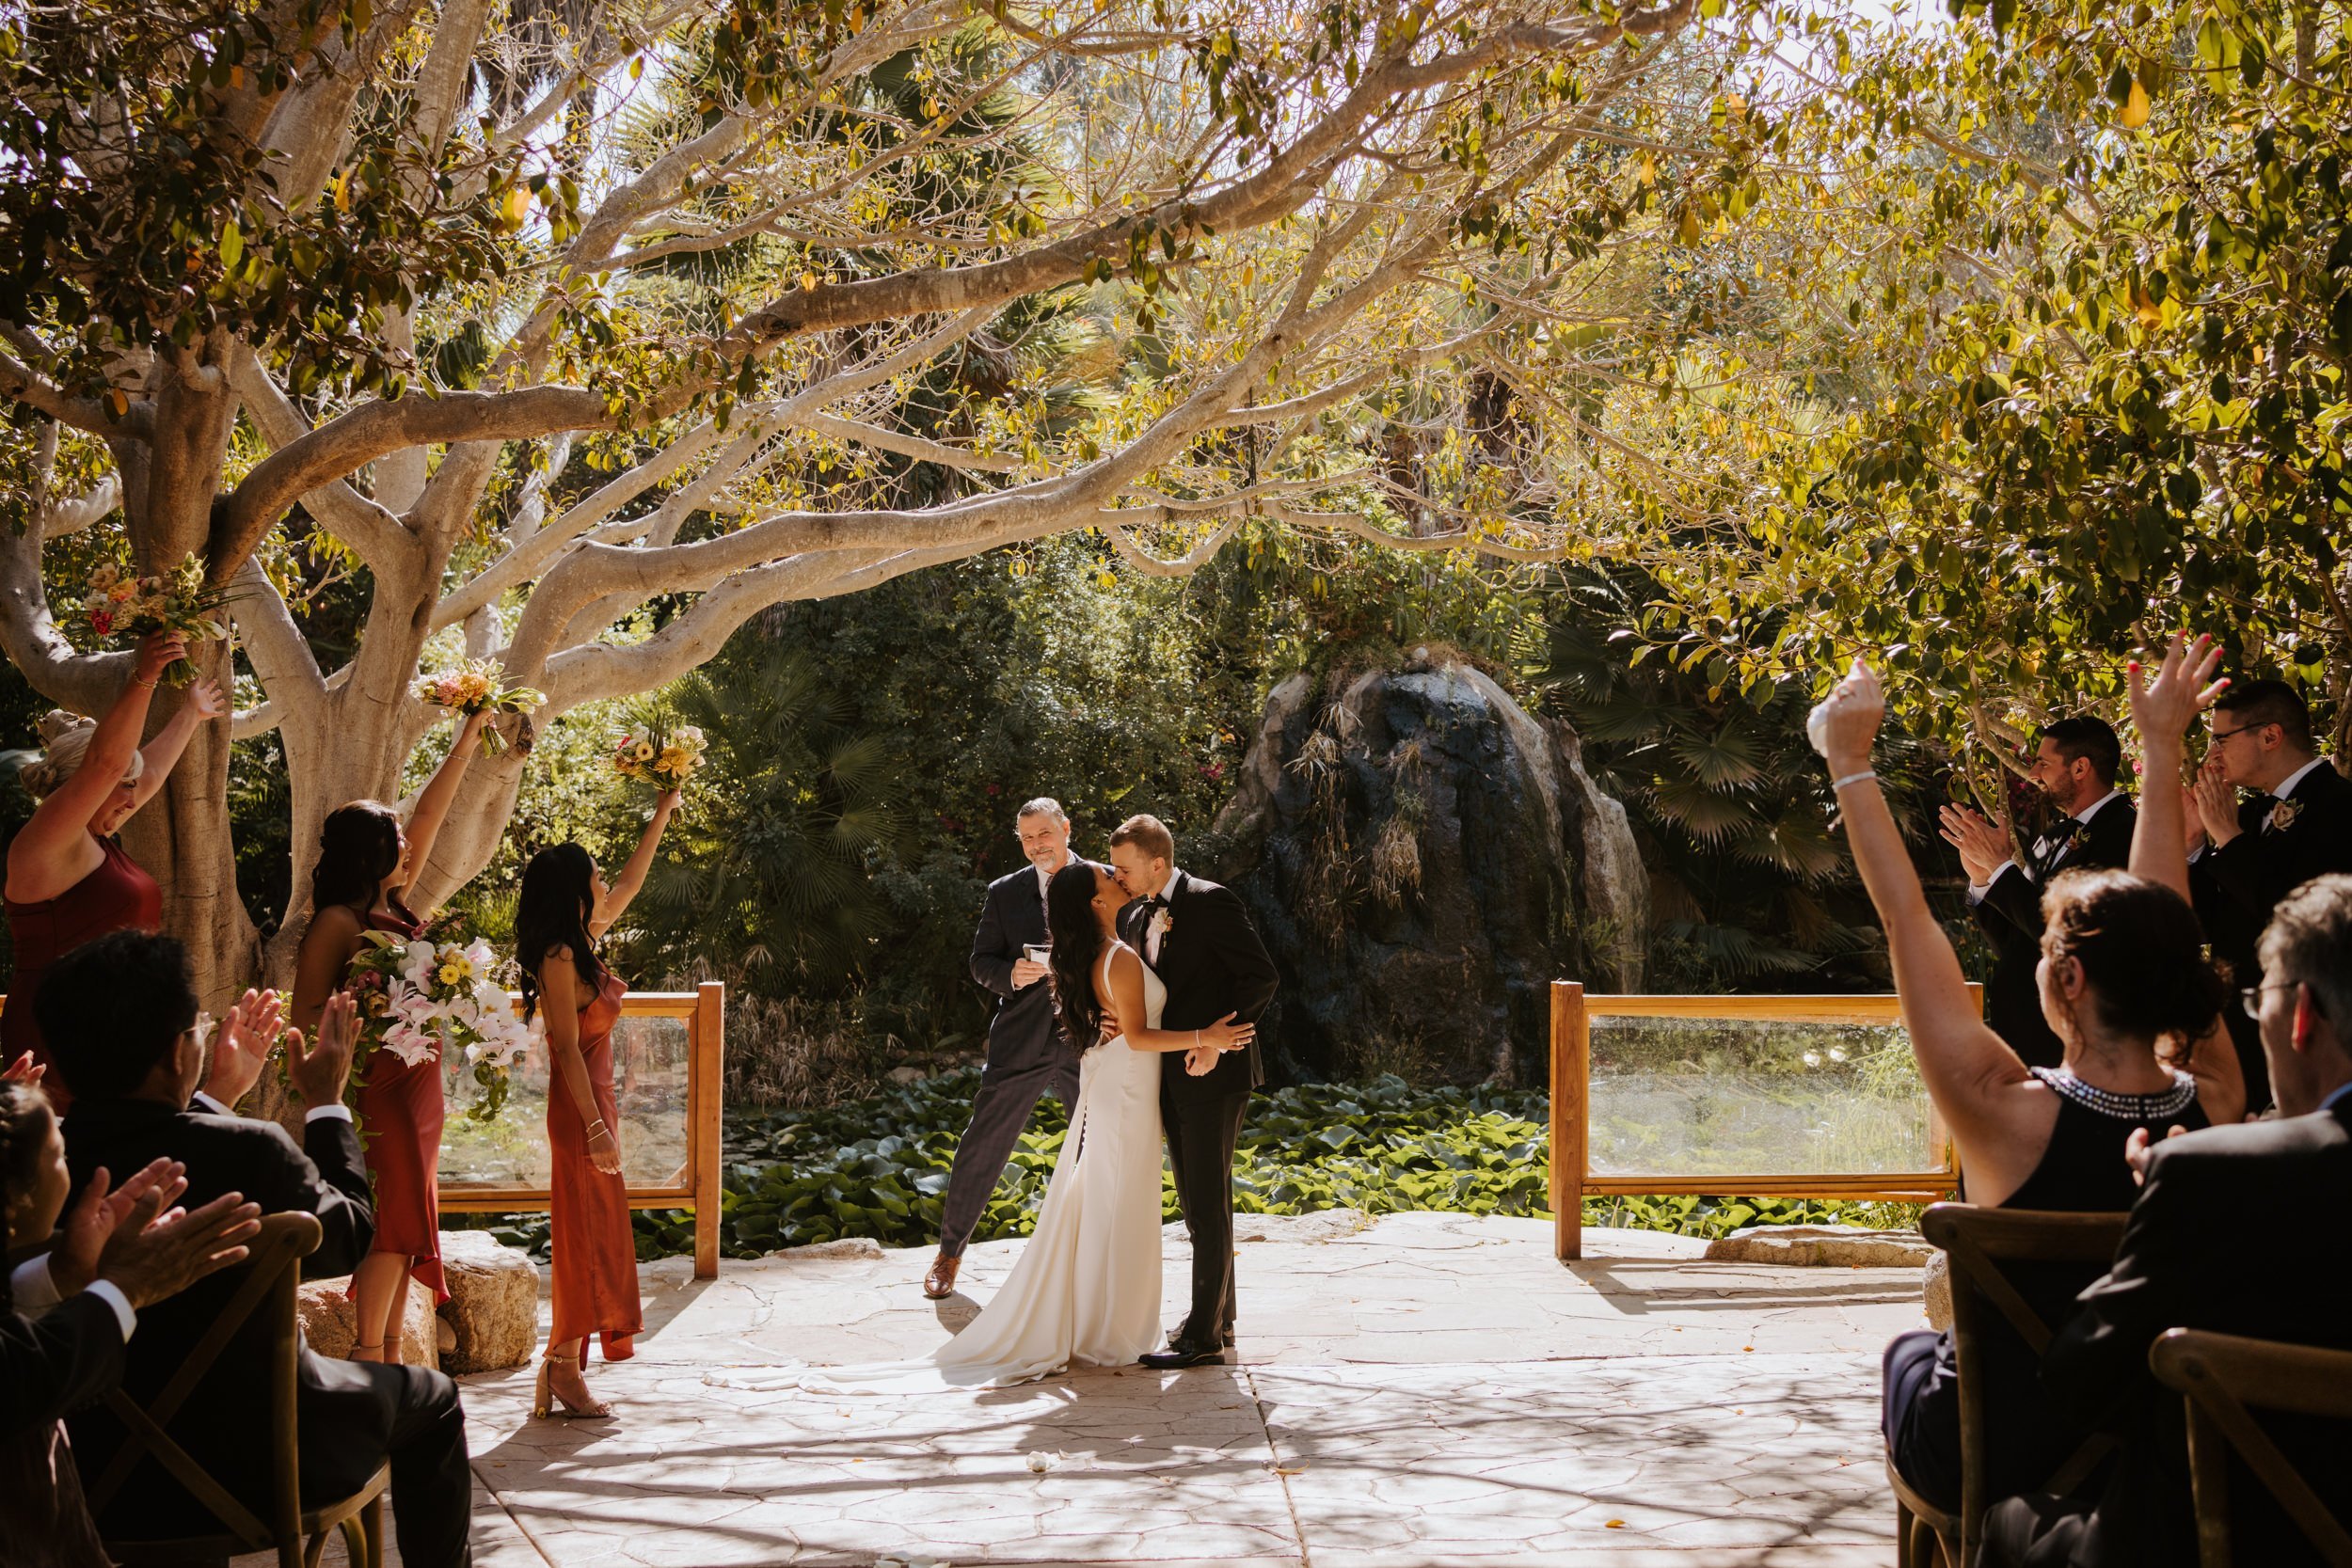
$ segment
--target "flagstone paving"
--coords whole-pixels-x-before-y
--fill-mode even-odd
[[[973,1247],[956,1301],[926,1303],[916,1286],[929,1255],[849,1245],[723,1266],[719,1281],[695,1282],[683,1259],[646,1266],[647,1329],[635,1360],[591,1372],[617,1421],[530,1422],[527,1371],[464,1380],[478,1491],[476,1560],[486,1568],[766,1564],[1289,1564],[1315,1568],[1562,1560],[1584,1568],[1835,1568],[1893,1561],[1892,1521],[1876,1432],[1877,1356],[1889,1336],[1921,1323],[1917,1272],[1706,1262],[1697,1243],[1643,1232],[1589,1230],[1583,1262],[1555,1262],[1546,1222],[1434,1214],[1246,1221],[1240,1257],[1242,1366],[1162,1375],[1136,1369],[1089,1371],[1022,1388],[926,1397],[815,1397],[795,1387],[792,1367],[918,1356],[970,1317],[1008,1272],[1021,1243]],[[1186,1280],[1182,1229],[1168,1231],[1168,1320]]]

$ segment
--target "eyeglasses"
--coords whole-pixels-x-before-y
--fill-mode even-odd
[[[2260,1000],[2264,992],[2274,990],[2287,990],[2296,989],[2298,982],[2275,982],[2240,990],[2239,994],[2242,1009],[2249,1018],[2259,1020]],[[2312,998],[2313,1010],[2317,1011],[2317,997]]]
[[[2228,731],[2214,730],[2209,732],[2209,741],[2217,744],[2236,736],[2256,731],[2269,726],[2265,724],[2244,725]]]

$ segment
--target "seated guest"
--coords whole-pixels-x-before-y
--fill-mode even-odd
[[[2128,860],[2137,813],[2117,786],[2122,749],[2112,726],[2087,714],[2060,721],[2042,729],[2029,777],[2058,816],[2022,862],[2011,856],[2007,833],[1979,813],[1952,804],[1943,808],[1943,836],[1958,849],[1970,883],[1968,898],[1975,918],[1994,951],[1995,964],[1986,989],[1985,1021],[2028,1066],[2057,1067],[2063,1056],[2060,1041],[2043,1018],[2037,974],[2043,927],[2041,899],[2054,878],[2063,871],[2122,867]]]
[[[2211,1130],[2158,1143],[2145,1157],[2145,1181],[2111,1270],[2082,1294],[2082,1309],[2053,1342],[2042,1370],[2053,1402],[2073,1419],[2112,1429],[2122,1444],[2113,1475],[2095,1503],[2039,1497],[2013,1498],[1987,1515],[1987,1560],[2022,1568],[2191,1568],[2199,1561],[2182,1397],[2157,1384],[2148,1367],[2149,1347],[2165,1330],[2180,1326],[2321,1347],[2352,1349],[2352,1254],[2313,1233],[2311,1219],[2352,1204],[2352,1034],[2341,1022],[2352,1019],[2352,876],[2328,876],[2298,888],[2279,905],[2258,949],[2266,977],[2253,1004],[2281,1117]],[[2233,1465],[2228,1495],[2237,1563],[2280,1568],[2322,1561],[2253,1478]],[[2344,1470],[2342,1428],[2258,1415],[2261,1423],[2340,1519],[2352,1519],[2352,1475]]]
[[[2159,1061],[2159,1045],[2199,1039],[2214,1024],[2222,994],[2201,956],[2201,936],[2186,901],[2173,891],[2119,870],[2062,874],[2042,895],[2044,931],[2038,974],[2044,1017],[2064,1048],[2059,1068],[2029,1068],[1977,1016],[1955,951],[1930,909],[1903,839],[1869,768],[1869,752],[1884,710],[1877,677],[1860,663],[1820,708],[1820,733],[1852,854],[1885,931],[1897,990],[1924,1085],[1957,1144],[1966,1199],[1982,1206],[2083,1212],[2123,1211],[2135,1194],[2125,1150],[2132,1134],[2236,1117],[2234,1063],[2208,1082]],[[1962,1496],[1957,1374],[1949,1336],[1922,1332],[1898,1337],[1885,1354],[1883,1427],[1898,1471],[1931,1502],[1956,1508]],[[2051,1418],[2036,1386],[2034,1358],[2023,1340],[1999,1323],[1985,1338],[1991,1496],[2011,1494],[2042,1481],[2077,1447],[2083,1433]],[[2013,1270],[2020,1290],[2045,1318],[2058,1318],[2089,1275],[2060,1264]]]
[[[43,1037],[77,1090],[66,1134],[69,1164],[78,1185],[101,1166],[133,1169],[160,1155],[183,1161],[192,1202],[234,1188],[268,1212],[307,1212],[321,1220],[325,1241],[307,1265],[312,1275],[347,1275],[372,1245],[373,1223],[359,1145],[342,1099],[357,1029],[351,999],[338,996],[323,1017],[316,1049],[306,1053],[298,1031],[288,1031],[289,1076],[310,1108],[302,1149],[276,1124],[187,1108],[205,1063],[196,1033],[197,1001],[184,951],[171,939],[122,931],[75,950],[53,966],[40,1001]],[[301,1348],[296,1408],[305,1506],[354,1492],[389,1457],[398,1542],[403,1561],[422,1568],[467,1563],[471,1486],[456,1386],[441,1373],[413,1367],[329,1361]],[[259,1511],[269,1497],[267,1409],[249,1391],[263,1385],[268,1326],[251,1318],[193,1393],[170,1430],[239,1500]],[[212,1325],[240,1283],[233,1273],[204,1283],[151,1311],[129,1349],[123,1386],[136,1400],[157,1393]],[[214,1530],[209,1514],[151,1459],[100,1510],[102,1531],[128,1538]],[[74,1447],[86,1471],[102,1473],[124,1437],[115,1418],[102,1407],[69,1418]]]
[[[2338,874],[2303,885],[2279,904],[2256,951],[2267,979],[2243,992],[2244,1010],[2256,1016],[2281,1118],[2217,1128],[2137,1151],[2144,1180],[2112,1269],[2081,1295],[2082,1307],[2054,1340],[2042,1370],[2054,1404],[2072,1421],[2114,1430],[2122,1449],[2098,1500],[2015,1497],[1987,1515],[1985,1560],[2023,1568],[2195,1564],[2198,1559],[2181,1396],[2158,1386],[2148,1367],[2149,1345],[2169,1327],[2189,1327],[2320,1346],[2352,1348],[2352,1265],[2340,1247],[2312,1244],[2307,1217],[2352,1196],[2352,878]],[[2134,669],[2133,703],[2151,782],[2179,776],[2184,739],[2214,662],[2205,638],[2189,650],[2176,642],[2144,692]],[[2250,1477],[2239,1473],[2229,1485],[2237,1561],[2265,1568],[2319,1560]],[[2340,1461],[2341,1437],[2293,1420],[2265,1423],[2291,1459],[2320,1458],[2305,1471],[2342,1518],[2352,1501]],[[2184,880],[2177,794],[2151,788],[2133,866]]]
[[[2352,784],[2316,752],[2307,705],[2291,686],[2266,678],[2235,686],[2219,695],[2211,711],[2209,743],[2195,788],[2198,821],[2189,825],[2190,834],[2202,840],[2192,861],[2192,896],[2229,984],[2249,989],[2262,981],[2256,944],[2275,907],[2292,889],[2324,873],[2352,873]],[[2251,1020],[2233,1008],[2228,1017],[2253,1110],[2270,1103],[2260,1031]]]
[[[230,1193],[193,1213],[159,1218],[185,1186],[179,1166],[158,1160],[111,1192],[104,1171],[95,1174],[53,1245],[52,1232],[64,1207],[69,1179],[59,1125],[44,1094],[27,1082],[0,1079],[0,1239],[9,1257],[32,1247],[53,1248],[0,1279],[0,1555],[14,1568],[103,1568],[109,1561],[89,1518],[60,1418],[118,1386],[137,1310],[245,1258],[245,1240],[258,1229],[258,1209]]]

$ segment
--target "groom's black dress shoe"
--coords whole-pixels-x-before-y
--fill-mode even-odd
[[[1139,1364],[1152,1370],[1178,1370],[1205,1365],[1225,1363],[1225,1351],[1222,1346],[1187,1343],[1182,1340],[1171,1340],[1168,1348],[1162,1351],[1146,1353],[1139,1357]]]

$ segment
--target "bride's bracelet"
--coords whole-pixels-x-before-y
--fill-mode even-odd
[[[592,1138],[600,1133],[610,1136],[610,1128],[602,1117],[592,1120],[587,1126],[587,1135]]]

